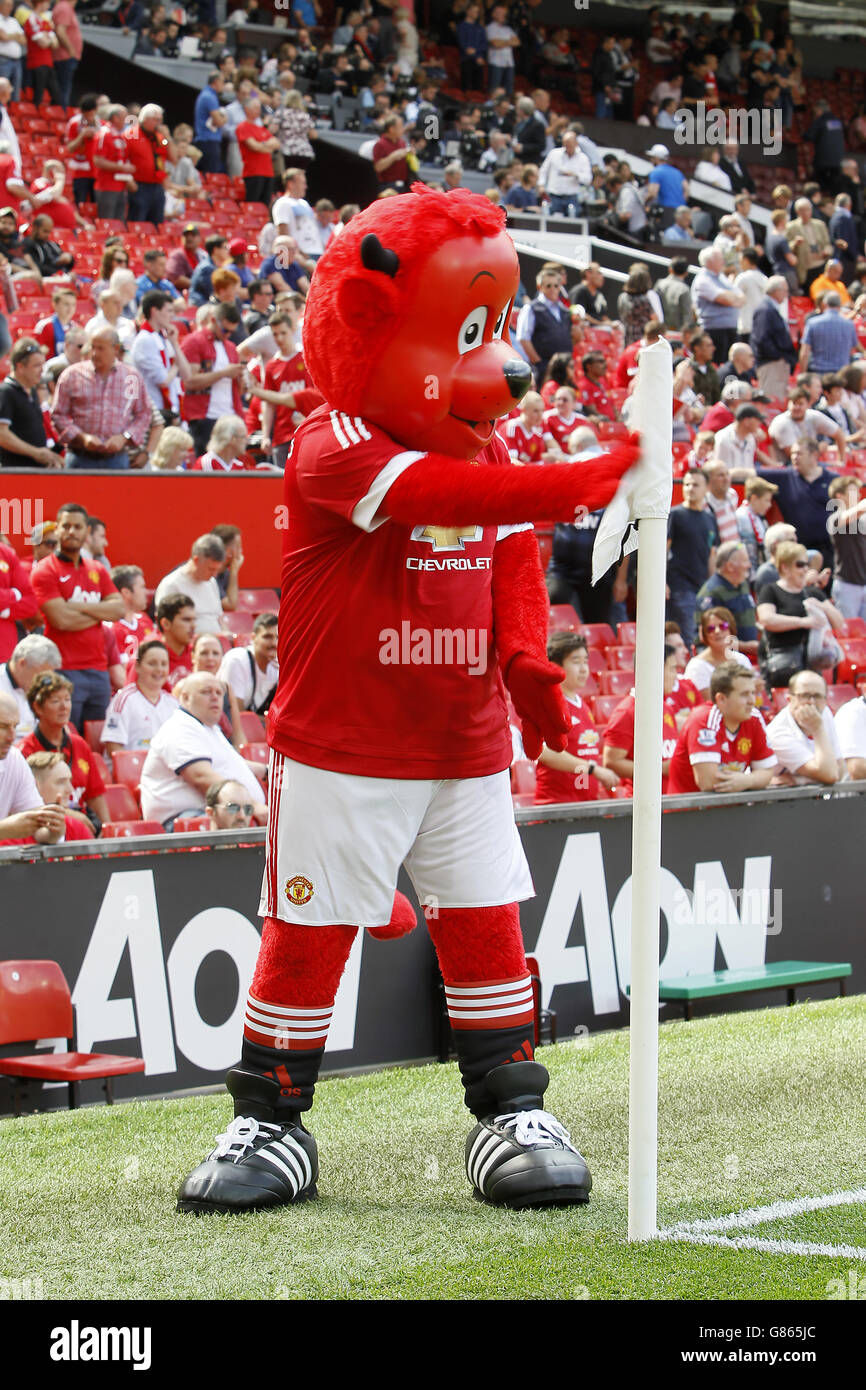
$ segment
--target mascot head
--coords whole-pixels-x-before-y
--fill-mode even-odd
[[[416,183],[410,193],[380,200],[352,219],[322,257],[313,276],[304,322],[304,357],[315,382],[329,404],[351,416],[360,415],[408,447],[469,459],[492,438],[495,420],[509,411],[530,386],[529,365],[508,346],[507,326],[519,277],[518,257],[505,227],[504,213],[485,198],[462,189],[446,194]]]

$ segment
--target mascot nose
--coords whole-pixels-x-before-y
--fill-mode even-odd
[[[518,356],[507,361],[504,365],[503,370],[510,393],[515,401],[519,401],[530,387],[532,380],[530,364]]]

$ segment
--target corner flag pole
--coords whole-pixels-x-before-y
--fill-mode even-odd
[[[632,908],[631,915],[628,1239],[634,1242],[652,1237],[657,1231],[658,1020],[663,678],[667,528],[672,482],[672,356],[669,344],[663,339],[640,352],[635,401],[635,423],[642,436],[642,452],[649,479],[634,500],[632,514],[639,522],[635,680],[636,699],[634,741],[635,756],[632,849]]]

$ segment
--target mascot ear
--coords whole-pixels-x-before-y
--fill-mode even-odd
[[[382,324],[397,315],[401,302],[401,295],[391,280],[380,275],[372,276],[360,269],[357,273],[351,273],[343,277],[338,284],[336,297],[339,317],[342,322],[367,332],[381,329]]]

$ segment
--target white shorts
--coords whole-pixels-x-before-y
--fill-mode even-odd
[[[480,778],[445,780],[411,780],[367,777],[328,771],[302,764],[271,751],[270,809],[260,915],[308,925],[380,926],[390,921],[399,867],[404,864],[423,909],[498,906],[534,897],[534,887],[515,823],[508,771]]]

